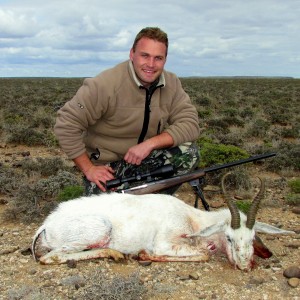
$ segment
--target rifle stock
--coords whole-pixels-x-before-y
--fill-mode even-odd
[[[170,188],[180,184],[204,177],[207,173],[235,166],[247,163],[256,161],[275,156],[277,153],[271,153],[269,154],[265,154],[254,156],[244,159],[239,160],[224,164],[197,170],[193,172],[160,180],[154,181],[147,183],[134,187],[126,189],[119,191],[123,193],[128,193],[138,195],[144,194],[155,193],[159,192],[167,188]]]

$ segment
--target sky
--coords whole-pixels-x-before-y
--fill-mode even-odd
[[[52,0],[48,1],[36,0],[0,0],[0,77],[91,77],[127,59],[135,36],[142,28],[150,26],[159,27],[169,35],[169,51],[165,68],[181,77],[195,76],[279,76],[300,78],[300,0],[184,0],[154,0],[150,1],[124,0],[111,0],[107,1],[95,0]]]

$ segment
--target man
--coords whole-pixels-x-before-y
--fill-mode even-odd
[[[130,51],[130,59],[104,72],[93,78],[85,79],[75,96],[59,110],[56,124],[54,129],[61,146],[70,159],[78,166],[85,176],[87,183],[92,185],[93,192],[106,191],[105,185],[106,181],[128,174],[128,170],[134,171],[146,164],[149,168],[153,168],[153,162],[158,158],[164,160],[159,164],[165,164],[165,160],[172,157],[174,153],[185,158],[185,152],[189,154],[191,162],[187,168],[183,166],[184,162],[179,164],[185,171],[195,167],[199,159],[197,147],[190,144],[180,149],[179,145],[196,140],[199,134],[198,115],[188,96],[184,91],[178,78],[173,74],[164,70],[168,49],[168,38],[166,33],[155,27],[148,27],[141,30],[137,35]]]

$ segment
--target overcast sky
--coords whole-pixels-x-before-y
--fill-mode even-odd
[[[126,0],[69,0],[0,0],[0,77],[88,77],[96,75],[105,69],[127,59],[136,33],[145,26],[157,26],[167,32],[170,44],[166,69],[182,76],[288,76],[300,78],[300,0],[172,0],[156,0],[148,1]]]

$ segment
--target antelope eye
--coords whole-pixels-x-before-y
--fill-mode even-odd
[[[227,241],[230,243],[232,242],[231,238],[228,236],[226,236]]]

